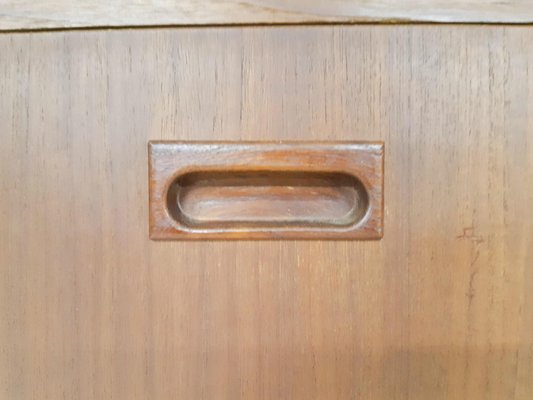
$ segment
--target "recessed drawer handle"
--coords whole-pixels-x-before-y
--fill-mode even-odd
[[[383,198],[383,143],[287,143],[205,142],[149,142],[150,235],[152,239],[329,239],[377,239],[382,236]]]

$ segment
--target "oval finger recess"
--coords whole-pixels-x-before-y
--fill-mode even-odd
[[[364,186],[354,177],[346,174],[338,173],[303,172],[222,172],[200,172],[187,174],[174,181],[168,192],[167,205],[172,217],[178,222],[188,227],[215,228],[251,228],[314,227],[338,227],[354,225],[363,218],[368,208],[368,197]]]
[[[267,239],[271,238],[334,239],[376,239],[382,236],[383,143],[249,143],[191,142],[149,142],[150,181],[150,234],[152,239]]]

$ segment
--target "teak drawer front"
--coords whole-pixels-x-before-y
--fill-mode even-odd
[[[3,33],[0,40],[0,398],[137,399],[529,399],[533,397],[533,143],[533,27],[476,26],[380,26],[366,25],[201,28]],[[383,239],[374,241],[150,241],[148,225],[148,141],[368,141],[385,143]]]

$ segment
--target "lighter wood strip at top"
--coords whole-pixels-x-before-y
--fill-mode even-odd
[[[156,2],[143,0],[133,2],[121,0],[112,1],[100,0],[82,0],[74,2],[70,0],[0,0],[0,30],[19,30],[102,27],[190,25],[321,23],[395,22],[504,23],[533,23],[533,0],[455,0],[451,1],[443,0],[333,0],[329,1],[317,0],[249,0],[245,1],[229,0],[218,1],[212,0],[161,0]]]

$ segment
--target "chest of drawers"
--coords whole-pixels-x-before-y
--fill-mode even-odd
[[[358,15],[293,14],[286,10],[257,12],[226,3],[226,13],[192,13],[192,24],[172,20],[172,13],[160,14],[162,22],[187,26],[107,29],[65,29],[41,7],[39,18],[4,17],[0,43],[0,398],[11,399],[523,399],[533,398],[533,76],[533,27],[522,25],[355,24]],[[370,241],[324,240],[150,241],[148,230],[148,141],[371,141],[384,143],[383,239]],[[160,25],[149,12],[132,17],[132,9],[102,22],[93,15],[96,25]],[[514,23],[511,5],[499,14],[503,23]],[[89,20],[71,20],[67,27],[91,28]],[[269,17],[275,22],[309,22],[314,24],[266,26]],[[517,2],[521,18],[528,18],[528,4]],[[474,9],[463,15],[476,22]]]

